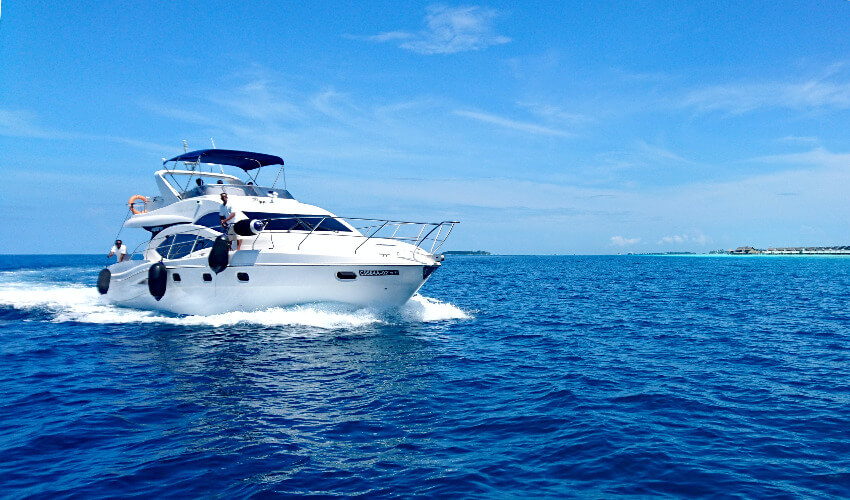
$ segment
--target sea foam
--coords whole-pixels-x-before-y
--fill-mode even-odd
[[[140,323],[159,323],[176,325],[217,327],[241,324],[254,324],[264,326],[281,326],[298,325],[329,329],[352,328],[398,322],[434,322],[472,318],[470,314],[451,304],[417,294],[406,304],[396,311],[392,311],[335,304],[310,304],[271,308],[253,311],[237,311],[205,316],[200,315],[178,316],[160,312],[117,307],[110,304],[92,287],[69,283],[51,282],[36,278],[25,271],[4,272],[0,280],[0,305],[20,310],[43,311],[55,323],[71,322],[109,324]]]

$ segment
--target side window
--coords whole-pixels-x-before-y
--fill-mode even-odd
[[[256,212],[245,212],[246,217],[253,219],[270,219],[265,229],[272,230],[297,231],[311,231],[317,224],[316,231],[330,231],[351,232],[348,228],[336,219],[329,217],[285,214],[280,214]]]
[[[162,258],[168,258],[168,253],[174,239],[174,235],[168,235],[161,244],[157,246],[157,251]]]
[[[294,217],[289,215],[275,214],[269,214],[273,217],[278,217],[271,220],[265,228],[273,230],[285,230],[292,231],[292,230],[307,231],[311,229]]]
[[[300,222],[293,215],[287,214],[256,212],[245,212],[245,216],[250,219],[270,220],[264,229],[269,230],[279,230],[283,231],[302,230],[310,231],[310,228]]]
[[[187,256],[191,251],[197,235],[191,234],[177,234],[168,256],[169,259],[178,259]]]
[[[349,232],[350,230],[340,222],[333,218],[325,218],[320,224],[317,230],[320,231],[332,231]]]
[[[218,212],[211,212],[199,218],[195,223],[202,226],[208,227],[221,233],[224,231],[221,225],[221,220]]]
[[[191,251],[198,251],[207,248],[211,248],[213,245],[213,241],[207,238],[204,238],[199,236],[195,243],[194,249]]]

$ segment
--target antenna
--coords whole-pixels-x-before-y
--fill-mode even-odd
[[[216,149],[216,148],[213,138],[210,138],[210,140],[212,144],[212,148],[215,149]]]
[[[196,163],[191,163],[184,161],[183,163],[185,168],[185,166],[187,166],[191,165],[192,166],[190,168],[193,172],[198,164]],[[188,150],[188,145],[186,140],[184,138],[183,143],[184,152],[185,154]]]

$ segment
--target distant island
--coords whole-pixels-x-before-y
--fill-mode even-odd
[[[488,256],[492,254],[486,251],[480,250],[470,251],[472,250],[462,250],[460,251],[446,251],[442,253],[445,255],[460,255],[483,256]]]

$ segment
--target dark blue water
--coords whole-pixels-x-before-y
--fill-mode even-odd
[[[93,286],[101,257],[3,257],[0,277],[0,492],[7,497],[166,496],[170,497],[327,496],[574,497],[652,496],[689,497],[850,497],[850,258],[496,257],[450,257],[412,304],[395,314],[317,305],[257,312],[183,318],[118,309],[100,303]]]

